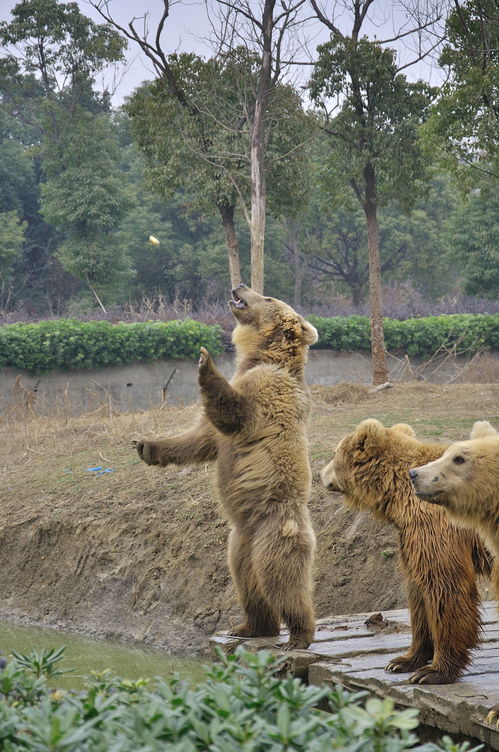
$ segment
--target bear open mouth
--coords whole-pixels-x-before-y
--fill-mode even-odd
[[[416,495],[421,499],[430,503],[437,505],[443,505],[444,498],[442,494],[436,491],[430,492],[422,492],[416,489]]]
[[[231,291],[232,297],[229,301],[229,305],[230,304],[239,309],[244,309],[248,307],[246,302],[240,297],[237,291],[237,288],[235,288]]]

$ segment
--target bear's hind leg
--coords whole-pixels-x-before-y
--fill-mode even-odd
[[[392,672],[402,673],[414,671],[419,668],[428,665],[433,656],[433,643],[430,632],[424,599],[422,594],[414,583],[409,583],[408,588],[408,597],[411,620],[412,641],[408,652],[395,658],[386,666],[385,670]]]
[[[455,682],[462,674],[471,659],[470,653],[479,643],[481,624],[479,605],[479,597],[472,573],[468,572],[470,580],[463,574],[463,580],[451,591],[444,594],[440,591],[427,593],[426,602],[426,609],[429,616],[429,622],[434,645],[434,654],[431,664],[421,667],[410,678],[411,682],[417,684],[443,684]]]
[[[271,605],[264,597],[260,590],[258,580],[252,564],[251,550],[252,546],[251,538],[246,538],[236,529],[232,529],[229,538],[229,564],[233,579],[237,590],[239,601],[245,613],[245,622],[231,630],[232,635],[244,637],[278,636],[280,629],[279,615]]]
[[[308,522],[300,526],[295,522],[270,519],[259,526],[253,546],[253,563],[260,586],[269,602],[274,605],[290,630],[290,634],[286,649],[306,649],[313,640],[315,631],[315,618],[312,597],[312,565],[315,542],[313,531]]]

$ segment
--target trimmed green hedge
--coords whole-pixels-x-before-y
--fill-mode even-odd
[[[37,373],[52,371],[58,369],[69,370],[81,368],[97,368],[102,366],[127,364],[139,361],[148,361],[163,358],[198,358],[200,345],[205,346],[214,356],[222,351],[221,327],[207,325],[190,319],[182,321],[156,322],[122,324],[112,324],[106,321],[81,322],[74,320],[45,321],[34,324],[13,324],[0,327],[0,367],[11,367]]]
[[[83,322],[74,320],[47,321],[34,324],[11,324],[0,327],[0,367],[10,367],[35,373],[128,364],[164,358],[186,359],[197,358],[202,344],[215,356],[223,350],[221,328],[189,319],[181,321],[112,324],[106,321]],[[457,342],[459,352],[467,351],[473,353],[483,348],[499,350],[499,314],[487,315],[458,314],[405,320],[384,319],[386,346],[388,350],[406,352],[410,355],[431,355],[443,344],[450,346]],[[368,318],[359,316],[325,318],[310,315],[309,319],[318,330],[320,339],[314,347],[345,351],[370,350],[370,323]]]
[[[388,351],[403,351],[410,355],[432,355],[441,345],[451,346],[456,343],[459,352],[467,351],[473,353],[483,348],[499,350],[499,314],[454,314],[423,318],[402,320],[384,319],[385,345]],[[307,319],[317,328],[319,335],[318,343],[313,347],[347,351],[360,350],[370,350],[370,321],[368,317],[359,316],[324,318],[316,316],[311,316]]]

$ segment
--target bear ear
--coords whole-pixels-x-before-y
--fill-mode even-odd
[[[498,432],[494,428],[488,421],[476,421],[473,426],[470,435],[470,439],[474,439],[483,438],[489,436],[497,436]]]
[[[300,338],[301,334],[301,330],[298,322],[290,319],[283,319],[280,324],[274,328],[273,337],[276,342],[280,342],[285,339],[288,342],[294,342]]]
[[[416,434],[413,428],[409,424],[403,423],[397,423],[392,426],[391,429],[411,437],[415,438]]]
[[[303,319],[302,322],[302,330],[303,334],[302,337],[304,344],[311,345],[318,341],[318,333],[315,327],[311,324]]]
[[[375,419],[366,419],[357,426],[352,438],[358,449],[365,449],[369,447],[382,447],[386,441],[386,429],[381,422]]]

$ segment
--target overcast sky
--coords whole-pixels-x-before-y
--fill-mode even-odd
[[[171,3],[170,15],[166,23],[162,43],[165,52],[182,51],[192,51],[203,56],[209,56],[212,49],[210,42],[211,27],[206,2],[197,0],[179,0]],[[144,81],[154,79],[154,71],[151,64],[134,43],[129,43],[126,59],[126,66],[119,66],[116,72],[106,71],[104,82],[114,92],[113,101],[115,105],[120,105],[125,97]],[[370,38],[390,38],[402,27],[408,28],[411,21],[397,0],[377,0],[373,3],[370,23],[365,25],[365,30]],[[116,22],[125,27],[135,16],[137,29],[142,30],[144,14],[148,14],[147,23],[149,29],[155,30],[163,8],[163,0],[110,0],[109,9]],[[435,86],[442,77],[435,60],[427,60],[403,71],[411,79],[422,78]],[[306,32],[312,54],[318,44],[328,39],[328,31],[317,21],[308,27]],[[417,56],[416,52],[408,48],[406,43],[397,43],[400,64],[405,64]],[[82,12],[98,23],[103,19],[87,0],[77,0]],[[0,17],[9,21],[10,11],[17,3],[10,0],[0,0]],[[340,12],[334,20],[340,27],[347,31],[347,15]],[[301,68],[299,74],[303,83],[306,79],[310,68]],[[331,0],[324,0],[323,8],[332,6]],[[251,0],[251,4],[258,8],[259,0]],[[335,7],[342,8],[339,1]],[[211,20],[216,22],[211,11]]]

